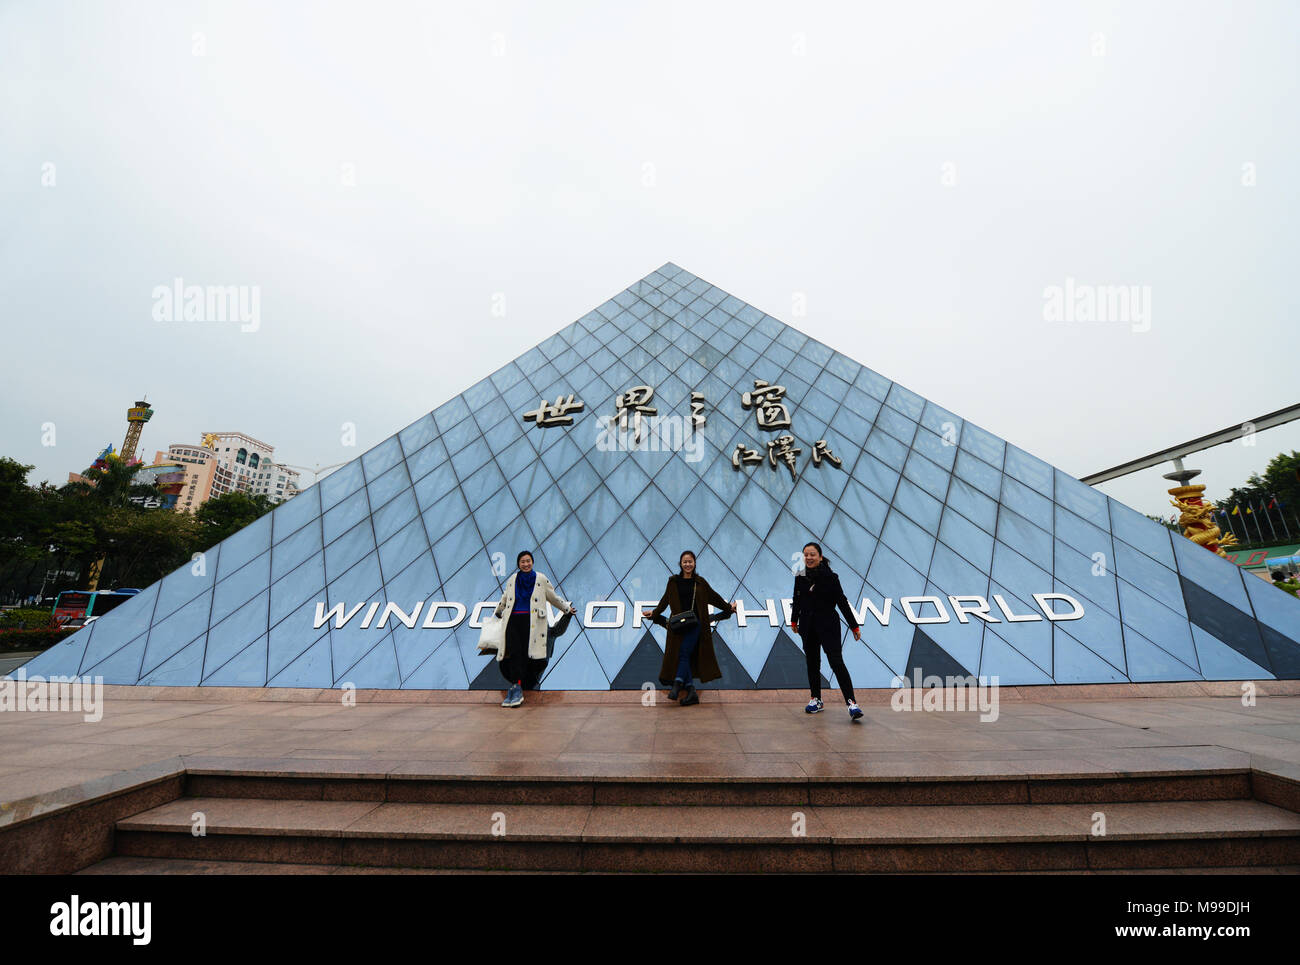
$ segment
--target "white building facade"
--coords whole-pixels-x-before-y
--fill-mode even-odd
[[[274,447],[241,432],[214,432],[203,434],[203,447],[214,453],[218,462],[218,471],[213,483],[213,495],[236,490],[267,497],[274,505],[293,497],[298,491],[298,472],[273,461]]]
[[[274,447],[241,432],[204,432],[200,444],[172,444],[168,450],[168,456],[181,462],[210,468],[210,476],[197,472],[183,494],[180,508],[193,512],[209,498],[237,491],[266,496],[274,505],[291,498],[298,493],[298,471],[276,463],[273,458]]]

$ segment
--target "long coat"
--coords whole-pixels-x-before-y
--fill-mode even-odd
[[[699,642],[691,658],[692,675],[703,683],[718,679],[722,676],[714,652],[708,611],[710,604],[729,613],[732,605],[721,598],[698,573],[694,578],[697,584],[694,594],[694,609],[700,624]],[[661,600],[652,612],[653,623],[667,628],[667,619],[660,614],[666,609],[669,614],[679,613],[688,608],[689,598],[684,601],[678,597],[676,576],[670,576]],[[682,638],[681,634],[668,630],[665,651],[660,673],[660,683],[668,687],[675,678]]]
[[[542,573],[536,571],[536,580],[530,602],[530,629],[527,655],[530,660],[547,660],[547,642],[548,628],[546,602],[550,603],[558,609],[568,612],[571,604],[559,597],[549,579]],[[508,619],[514,608],[517,571],[508,578],[503,594],[494,611],[497,616],[504,616]],[[496,652],[497,662],[504,658],[505,647],[504,643]]]
[[[810,573],[805,570],[796,575],[792,595],[791,622],[799,626],[800,637],[808,630],[820,638],[838,640],[841,634],[839,619],[836,612],[838,608],[851,628],[857,629],[859,624],[847,600],[838,577],[824,561]]]

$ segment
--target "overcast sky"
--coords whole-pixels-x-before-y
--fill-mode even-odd
[[[126,407],[144,392],[158,412],[143,434],[146,455],[209,430],[240,430],[275,446],[280,461],[322,466],[351,459],[669,260],[1078,477],[1296,402],[1299,101],[1300,4],[1288,3],[883,4],[737,3],[69,3],[0,3],[0,316],[3,320],[0,453],[37,466],[33,478],[60,482],[124,435]],[[188,284],[258,286],[261,323],[155,321],[153,290],[180,277]],[[1045,289],[1129,284],[1149,293],[1149,319],[1059,322],[1045,318]],[[1190,458],[1215,497],[1300,441],[1300,422]],[[1163,466],[1101,487],[1144,513],[1169,514]],[[344,423],[356,425],[356,448],[342,445]]]

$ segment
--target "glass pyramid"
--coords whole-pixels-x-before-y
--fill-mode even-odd
[[[494,660],[477,654],[476,603],[497,600],[519,550],[528,548],[563,597],[579,604],[579,619],[558,639],[541,687],[548,689],[636,688],[657,678],[664,633],[641,624],[635,613],[659,597],[682,549],[697,550],[699,572],[727,599],[743,600],[747,618],[720,623],[714,637],[725,688],[803,687],[803,658],[782,606],[806,541],[819,541],[863,623],[863,644],[846,635],[844,657],[857,687],[889,687],[916,674],[997,676],[1003,685],[1300,678],[1300,603],[1055,468],[669,263],[163,580],[25,666],[27,675],[93,675],[113,684],[462,689],[504,687]],[[704,416],[691,451],[612,447],[600,430],[617,411],[618,398],[640,384],[654,389],[646,407],[662,417]],[[568,425],[537,426],[559,410],[543,408],[571,395],[584,404]],[[430,608],[409,626],[404,618],[420,600]],[[798,451],[789,462],[781,454],[783,434]]]

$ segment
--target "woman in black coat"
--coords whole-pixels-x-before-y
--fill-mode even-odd
[[[841,611],[852,630],[854,638],[860,640],[860,627],[846,599],[838,577],[831,569],[818,544],[810,542],[803,549],[805,568],[795,579],[791,612],[791,626],[802,638],[812,699],[805,708],[806,713],[817,713],[823,709],[820,684],[820,655],[823,650],[845,698],[851,720],[858,721],[864,714],[855,701],[851,680],[842,656],[840,623],[836,608]]]

